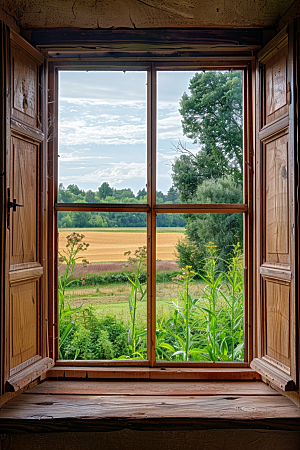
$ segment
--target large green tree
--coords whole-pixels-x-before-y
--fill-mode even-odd
[[[179,111],[182,117],[182,127],[184,135],[193,140],[199,151],[195,154],[185,149],[183,145],[179,143],[178,150],[180,154],[176,159],[172,168],[173,185],[179,190],[183,202],[190,201],[198,188],[205,179],[216,178],[231,175],[238,184],[242,185],[243,149],[243,112],[242,89],[242,71],[229,71],[223,72],[210,71],[201,73],[196,73],[190,81],[189,88],[190,94],[184,93],[181,99]]]
[[[191,139],[198,148],[197,153],[187,150],[180,142],[178,148],[180,154],[176,159],[172,168],[173,185],[180,191],[180,198],[182,202],[202,203],[241,203],[243,199],[243,177],[242,173],[243,163],[243,112],[242,89],[242,71],[211,72],[196,73],[190,81],[189,87],[190,93],[184,93],[181,99],[179,112],[182,116],[182,127],[184,135]],[[233,247],[238,241],[242,243],[243,231],[243,214],[187,214],[188,221],[185,240],[180,242],[177,247],[181,264],[189,264],[201,271],[206,250],[206,245],[212,242],[218,246],[221,257],[220,261],[225,261],[232,255]],[[224,269],[224,263],[219,267]]]

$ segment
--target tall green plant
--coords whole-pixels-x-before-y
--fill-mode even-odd
[[[215,361],[219,359],[220,353],[222,353],[224,343],[223,341],[219,347],[218,343],[219,337],[218,320],[219,312],[217,304],[220,291],[222,287],[222,282],[223,274],[218,272],[217,269],[218,256],[217,247],[212,241],[206,247],[209,255],[205,258],[204,269],[205,276],[199,274],[202,280],[206,283],[201,298],[204,304],[201,308],[204,313],[206,318],[206,322],[207,344],[205,349],[207,352],[208,359]]]
[[[228,355],[228,359],[233,360],[242,359],[244,346],[243,326],[244,310],[243,302],[244,296],[243,260],[243,254],[239,243],[236,243],[233,250],[234,254],[229,264],[228,271],[223,273],[224,279],[226,283],[226,290],[220,293],[227,306],[226,313],[229,319],[230,327],[228,331],[230,344],[230,354]]]
[[[85,259],[81,259],[79,252],[86,251],[90,244],[83,241],[85,235],[74,232],[67,236],[67,241],[66,248],[61,252],[59,252],[59,263],[64,265],[65,271],[62,270],[58,277],[58,292],[59,332],[59,355],[60,359],[63,359],[62,347],[65,341],[71,332],[74,326],[72,315],[80,310],[82,306],[75,308],[71,308],[68,300],[66,299],[65,294],[66,288],[70,286],[74,280],[70,280],[70,278],[76,271],[76,264],[80,259],[83,266],[85,267],[89,262]],[[75,359],[78,357],[79,352],[76,348]]]
[[[145,265],[147,253],[146,246],[143,246],[136,249],[133,255],[131,251],[124,252],[124,256],[128,256],[128,262],[126,266],[130,265],[132,269],[131,275],[127,275],[128,279],[131,284],[131,291],[128,298],[130,319],[130,324],[128,336],[129,343],[130,357],[135,358],[143,358],[143,354],[147,349],[141,349],[137,350],[138,343],[141,337],[144,333],[137,332],[137,309],[139,304],[145,297],[147,292],[146,283],[141,283],[140,281],[141,271]]]
[[[196,359],[200,359],[201,349],[197,347],[199,340],[199,336],[198,332],[201,316],[197,307],[198,297],[192,295],[191,290],[191,286],[196,275],[191,266],[187,266],[181,270],[173,280],[179,287],[177,291],[177,299],[172,298],[172,303],[175,308],[173,314],[172,318],[167,321],[165,326],[168,334],[172,336],[173,340],[173,344],[160,342],[158,346],[162,349],[166,349],[172,352],[172,359],[176,358],[183,361],[187,361]]]

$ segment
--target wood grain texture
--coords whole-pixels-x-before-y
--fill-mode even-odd
[[[260,381],[242,381],[244,382],[229,381],[225,382],[221,381],[179,381],[120,381],[89,381],[85,380],[79,381],[54,381],[49,379],[30,389],[27,393],[33,394],[86,395],[112,395],[117,396],[121,395],[136,396],[158,396],[162,395],[167,396],[176,396],[189,395],[196,396],[203,395],[207,396],[224,395],[237,395],[241,396],[254,395],[279,395],[279,393]]]
[[[24,207],[18,207],[16,211],[11,211],[11,227],[10,240],[11,250],[10,265],[14,265],[32,262],[36,262],[38,257],[37,239],[38,233],[38,216],[37,211],[39,188],[38,190],[39,147],[31,142],[13,136],[12,141],[11,182],[11,202],[14,198]]]
[[[266,354],[277,360],[286,366],[290,367],[290,285],[266,280],[266,330]]]
[[[215,419],[240,420],[289,419],[296,419],[300,426],[300,410],[289,400],[282,396],[196,396],[182,396],[178,397],[166,396],[114,396],[72,395],[43,395],[26,393],[14,398],[5,404],[0,411],[0,424],[4,419],[25,420],[74,419],[92,419],[96,420],[111,419],[181,419]]]
[[[41,359],[20,372],[11,377],[7,382],[8,387],[13,391],[17,391],[24,388],[26,386],[31,382],[41,376],[54,365],[54,361],[50,358],[46,357]]]
[[[297,323],[295,285],[297,270],[295,266],[295,235],[294,231],[295,221],[295,195],[296,191],[294,169],[294,162],[297,151],[297,139],[294,126],[296,122],[295,65],[294,67],[295,47],[294,30],[292,22],[288,29],[283,30],[257,55],[261,62],[257,68],[257,128],[259,132],[257,137],[256,166],[256,235],[257,293],[256,322],[257,326],[255,359],[249,365],[259,372],[263,380],[286,391],[294,389],[297,378],[295,327]]]
[[[288,143],[289,135],[286,134],[266,144],[265,150],[265,159],[266,173],[265,188],[266,196],[265,200],[266,216],[266,253],[265,258],[266,262],[288,264],[289,262],[289,205],[288,188],[289,182],[288,151]]]
[[[287,80],[288,76],[287,71],[287,63],[288,45],[286,45],[265,63],[266,88],[266,108],[265,106],[266,114],[265,123],[268,124],[287,114],[288,114],[287,85]]]
[[[11,320],[10,328],[11,332],[11,358],[10,367],[12,368],[35,356],[38,352],[37,319],[38,310],[37,299],[37,283],[35,281],[24,284],[18,285],[11,287],[11,302],[10,304]]]
[[[9,274],[9,278],[10,284],[19,282],[20,280],[24,280],[39,279],[43,274],[43,268],[41,265],[40,267],[36,267],[24,269],[23,270],[11,271]]]
[[[48,378],[67,378],[102,379],[106,378],[113,379],[138,379],[167,380],[260,380],[260,375],[250,368],[224,368],[219,366],[218,368],[160,368],[138,367],[96,367],[54,366],[48,373]]]
[[[212,28],[210,27],[233,29],[231,28],[275,27],[280,12],[285,12],[294,0],[288,0],[283,3],[275,0],[271,4],[258,0],[250,0],[246,3],[242,3],[235,0],[227,0],[221,3],[214,0],[208,5],[204,3],[187,0],[174,1],[168,0],[126,0],[99,4],[88,0],[83,4],[76,0],[73,6],[68,3],[61,5],[56,1],[50,4],[46,3],[41,5],[37,0],[33,0],[29,9],[21,3],[17,3],[12,0],[7,0],[5,9],[19,19],[20,27],[24,29],[63,28],[69,28],[73,27],[87,29],[110,29],[124,28],[135,29],[177,27],[190,28]]]
[[[7,357],[5,379],[8,388],[16,390],[32,381],[37,374],[35,366],[46,354],[45,338],[42,339],[46,326],[46,307],[44,303],[48,298],[44,289],[45,284],[44,279],[45,271],[43,265],[46,256],[43,247],[45,228],[43,220],[45,216],[46,174],[46,159],[43,154],[45,140],[41,120],[47,116],[42,113],[41,93],[43,84],[41,74],[41,65],[44,60],[43,56],[12,31],[10,35],[10,64],[7,71],[7,78],[10,83],[10,95],[7,102],[9,137],[7,141],[6,182],[5,189],[7,196],[10,188],[10,201],[16,200],[21,205],[14,210],[10,208],[10,226],[7,230],[6,250],[7,270],[7,295],[5,307],[6,314],[5,331],[7,338],[5,353]],[[12,387],[8,381],[17,379],[16,384]],[[50,366],[43,367],[46,371]]]
[[[264,382],[270,383],[283,391],[290,391],[294,390],[295,386],[293,379],[283,371],[272,365],[269,362],[259,358],[255,358],[250,364],[252,368],[260,373]]]
[[[12,109],[11,113],[13,117],[33,127],[38,127],[39,122],[38,109],[38,71],[36,63],[30,59],[28,55],[18,49],[13,47],[12,52]]]

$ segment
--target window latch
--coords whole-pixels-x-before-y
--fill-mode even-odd
[[[10,213],[11,207],[15,213],[17,207],[23,207],[24,205],[17,203],[16,199],[13,199],[13,203],[10,199],[10,188],[7,189],[8,199],[7,217],[7,228],[10,229]]]

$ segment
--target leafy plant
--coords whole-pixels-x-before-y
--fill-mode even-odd
[[[244,346],[243,335],[243,319],[244,315],[243,300],[244,297],[243,292],[243,255],[239,242],[234,247],[234,255],[230,263],[228,272],[223,272],[224,278],[227,284],[227,288],[225,292],[219,292],[227,305],[226,312],[229,318],[230,323],[229,334],[231,346],[231,355],[229,355],[229,359],[233,360],[242,359]]]
[[[218,320],[219,312],[217,308],[218,299],[222,286],[223,273],[217,273],[216,266],[218,261],[217,246],[211,241],[207,246],[208,256],[205,260],[205,276],[200,274],[201,279],[206,283],[201,299],[204,300],[204,304],[201,308],[205,315],[206,323],[207,343],[205,349],[206,350],[208,359],[214,361],[218,360],[222,351],[226,352],[226,340],[224,341],[225,337],[223,337],[221,344],[218,346],[218,341],[221,336],[219,335]]]
[[[141,338],[144,333],[137,332],[136,319],[136,314],[139,303],[145,298],[147,291],[145,284],[140,282],[141,271],[145,264],[147,252],[146,250],[146,246],[136,248],[133,257],[131,251],[124,252],[124,255],[128,255],[128,262],[127,266],[130,265],[133,270],[130,275],[127,275],[128,280],[131,284],[131,291],[128,298],[130,319],[131,324],[130,324],[128,336],[130,355],[131,358],[143,358],[143,353],[147,349],[140,349],[137,353],[137,346]]]
[[[175,307],[172,318],[166,322],[166,329],[173,339],[173,344],[164,342],[160,342],[159,345],[160,349],[166,349],[172,352],[172,359],[177,356],[179,360],[188,361],[197,358],[201,350],[195,346],[198,341],[198,336],[197,332],[201,316],[199,316],[199,310],[197,307],[198,298],[192,296],[190,290],[193,280],[196,275],[191,266],[187,266],[181,270],[173,280],[181,289],[177,289],[177,299],[172,298],[172,303]]]
[[[84,235],[74,232],[67,236],[67,240],[66,249],[59,253],[59,263],[65,265],[65,270],[60,272],[58,279],[58,293],[59,333],[59,358],[63,360],[63,355],[62,348],[65,341],[71,332],[74,326],[74,323],[72,319],[72,315],[80,310],[82,306],[75,308],[71,308],[70,303],[66,300],[65,295],[66,288],[70,286],[74,282],[70,278],[76,270],[75,266],[77,261],[82,258],[77,254],[80,252],[86,251],[89,245],[88,243],[83,242]],[[82,259],[81,261],[84,267],[89,263],[86,259]],[[74,359],[77,359],[79,352],[76,350]],[[84,280],[82,280],[82,281],[84,285]]]

